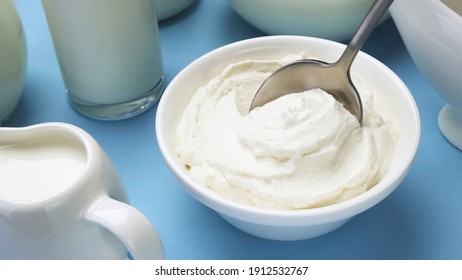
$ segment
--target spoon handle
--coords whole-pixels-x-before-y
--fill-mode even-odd
[[[361,48],[375,27],[378,22],[382,17],[391,5],[394,0],[375,0],[372,6],[363,20],[344,52],[340,58],[337,63],[346,70],[349,70],[354,59]]]

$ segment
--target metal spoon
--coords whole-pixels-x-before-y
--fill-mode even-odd
[[[250,106],[250,111],[282,96],[291,93],[295,93],[317,88],[321,88],[330,94],[338,101],[362,123],[363,111],[360,97],[350,77],[350,69],[353,61],[362,46],[378,22],[391,5],[394,0],[376,0],[363,20],[356,33],[337,62],[333,63],[328,63],[323,61],[308,59],[300,60],[285,66],[279,69],[266,79],[257,92]]]

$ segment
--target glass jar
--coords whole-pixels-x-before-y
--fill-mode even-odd
[[[25,36],[22,24],[13,0],[0,0],[0,125],[11,115],[17,106],[22,95],[25,82],[27,63],[27,49]]]

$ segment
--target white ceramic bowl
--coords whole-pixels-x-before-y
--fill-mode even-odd
[[[292,0],[228,0],[231,7],[243,18],[255,27],[268,34],[275,35],[303,35],[328,39],[338,41],[344,41],[351,38],[374,1],[370,0]],[[384,18],[388,18],[388,14]]]
[[[392,6],[390,11],[406,46],[417,67],[437,93],[448,103],[440,112],[438,121],[441,132],[456,147],[462,150],[462,23],[462,0],[444,0],[455,8],[453,10],[439,0],[396,0]]]
[[[190,6],[194,1],[195,0],[153,0],[155,5],[157,19],[160,21],[171,17],[181,12]]]
[[[420,138],[420,120],[418,110],[411,94],[401,80],[389,69],[381,63],[367,54],[360,52],[352,67],[352,73],[356,73],[374,93],[382,114],[393,121],[400,135],[397,141],[396,157],[389,171],[378,184],[365,193],[346,201],[333,205],[308,210],[269,210],[243,205],[227,199],[197,183],[192,179],[177,156],[176,149],[177,142],[176,135],[177,124],[196,89],[214,77],[231,63],[247,59],[269,59],[306,51],[316,57],[328,61],[336,61],[345,48],[343,44],[317,38],[297,36],[268,36],[234,43],[215,50],[199,58],[184,69],[174,78],[165,91],[159,103],[156,119],[156,133],[160,150],[168,166],[187,191],[198,200],[215,211],[231,224],[244,231],[260,237],[279,240],[300,240],[322,235],[337,228],[354,216],[370,208],[388,196],[400,183],[407,173],[412,163],[418,147]]]

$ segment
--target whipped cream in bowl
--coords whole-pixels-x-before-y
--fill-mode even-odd
[[[193,62],[175,77],[166,90],[159,104],[156,120],[156,133],[161,153],[175,176],[194,197],[215,211],[233,225],[251,234],[265,238],[284,240],[306,239],[324,234],[337,228],[354,216],[377,204],[395,189],[405,176],[411,165],[418,147],[420,134],[420,121],[418,111],[411,94],[399,78],[385,66],[370,56],[360,52],[352,67],[352,76],[364,102],[365,116],[363,126],[330,95],[320,89],[286,95],[250,112],[248,110],[252,97],[265,78],[281,66],[302,57],[334,61],[343,50],[344,45],[330,41],[308,37],[288,36],[268,36],[239,42],[219,48]]]

